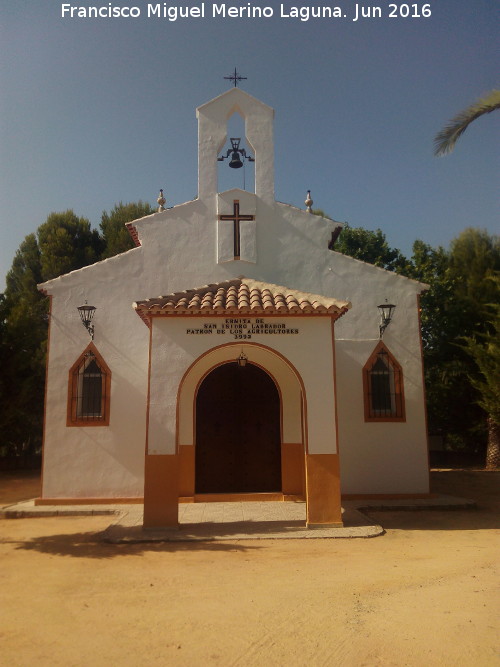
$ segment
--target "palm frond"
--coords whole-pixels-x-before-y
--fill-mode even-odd
[[[500,90],[492,90],[492,91],[458,114],[434,137],[435,156],[442,156],[452,151],[458,139],[472,122],[481,116],[500,108]]]

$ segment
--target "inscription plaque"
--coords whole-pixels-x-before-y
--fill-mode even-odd
[[[255,336],[263,335],[268,336],[296,335],[300,333],[300,329],[290,327],[283,321],[274,321],[261,318],[224,318],[220,323],[208,322],[202,322],[195,327],[186,328],[186,335],[206,335],[227,336],[239,340],[248,340]]]

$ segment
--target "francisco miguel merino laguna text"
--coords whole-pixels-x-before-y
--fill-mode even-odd
[[[244,5],[238,6],[228,5],[224,3],[213,3],[206,8],[204,1],[197,6],[175,6],[164,3],[148,3],[145,12],[146,18],[162,18],[171,21],[189,18],[272,18],[275,14],[275,10],[269,6],[254,6],[249,2]],[[100,6],[92,6],[72,5],[68,3],[61,4],[61,18],[138,18],[142,16],[143,9],[136,6],[115,6],[111,2],[106,5]],[[311,18],[343,18],[347,17],[339,6],[287,6],[280,4],[279,18],[293,18],[307,21]]]
[[[157,18],[175,21],[179,19],[200,18],[210,17],[215,18],[271,18],[276,14],[271,6],[254,6],[249,2],[240,6],[227,5],[223,3],[212,3],[206,14],[204,2],[194,6],[181,6],[171,5],[165,3],[147,3],[146,14],[147,18]],[[385,6],[353,4],[354,15],[351,20],[355,22],[361,19],[377,19],[385,16],[389,18],[418,19],[432,17],[431,2],[421,4],[417,2],[410,3],[389,3]],[[99,7],[93,6],[72,5],[68,3],[61,4],[61,18],[139,18],[142,14],[141,8],[136,6],[117,6],[110,3]],[[287,6],[281,3],[279,17],[297,19],[304,22],[313,19],[338,18],[347,18],[347,14],[338,6],[315,5]]]

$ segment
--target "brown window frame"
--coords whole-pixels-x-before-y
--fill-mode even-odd
[[[110,417],[110,403],[111,371],[92,341],[78,358],[69,371],[68,388],[67,417],[67,426],[71,427],[76,426],[108,426]],[[100,388],[100,402],[99,409],[92,414],[86,415],[81,414],[78,406],[79,402],[84,400],[83,386],[85,381],[84,374],[86,359],[92,358],[89,363],[95,362],[100,372],[101,383]],[[94,415],[99,412],[98,416]]]
[[[366,422],[406,422],[403,374],[402,368],[383,342],[380,340],[363,368],[364,415]],[[390,407],[377,407],[373,404],[375,399],[374,384],[374,377],[380,373],[374,368],[378,363],[385,363],[379,355],[386,355],[387,374],[383,373],[389,384],[389,391],[377,395],[384,403],[390,403]]]

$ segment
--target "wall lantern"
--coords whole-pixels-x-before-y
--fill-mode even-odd
[[[79,312],[82,323],[90,335],[92,340],[94,339],[94,326],[92,323],[93,318],[95,313],[96,307],[88,305],[86,300],[84,305],[77,307],[77,309]]]
[[[385,303],[377,306],[380,314],[379,337],[382,338],[384,332],[390,323],[392,319],[396,306],[388,303],[386,298]]]
[[[238,366],[243,369],[246,365],[248,361],[248,357],[245,355],[243,351],[241,351],[241,353],[237,359]]]

